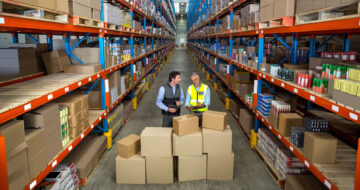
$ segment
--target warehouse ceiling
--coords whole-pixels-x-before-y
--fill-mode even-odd
[[[175,0],[174,3],[176,15],[184,15],[185,17],[187,10],[187,8],[188,0]]]

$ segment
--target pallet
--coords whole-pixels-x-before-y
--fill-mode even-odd
[[[272,19],[267,21],[259,22],[259,29],[271,28],[287,26],[293,26],[294,24],[294,17],[292,16],[284,16],[286,17],[275,18],[277,19]]]
[[[246,26],[242,26],[241,28],[241,32],[248,31],[252,31],[258,29],[257,25],[255,24],[250,24]]]
[[[71,17],[70,15],[70,22],[74,25],[85,26],[87,27],[102,28],[104,27],[104,22],[102,21],[97,20],[89,18],[82,17],[80,16],[76,16],[72,15]]]
[[[63,23],[68,23],[68,18],[69,14],[68,13],[60,12],[55,10],[51,10],[44,8],[26,4],[9,0],[3,0],[1,1],[0,2],[0,15],[20,18],[24,18],[34,20],[38,20],[50,22]]]
[[[122,30],[122,27],[124,26],[113,24],[107,23],[106,25],[106,29],[115,30]]]
[[[358,17],[360,17],[360,2],[350,2],[352,3],[348,3],[331,7],[308,12],[304,13],[296,14],[296,24],[305,24],[321,22],[336,20],[340,20]]]
[[[283,188],[285,184],[285,178],[282,177],[280,173],[276,170],[274,164],[270,162],[266,156],[258,147],[259,146],[255,146],[255,151],[259,157],[263,162],[262,162],[263,164],[279,187]]]

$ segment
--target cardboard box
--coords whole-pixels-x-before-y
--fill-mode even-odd
[[[230,126],[228,125],[226,129],[224,131],[220,131],[209,129],[204,128],[202,129],[203,133],[203,153],[217,153],[215,154],[231,153],[232,151],[232,132]]]
[[[100,57],[99,52],[100,54],[99,48],[76,48],[72,51],[74,55],[75,55],[85,63],[90,64],[99,64],[100,60]],[[91,18],[91,15],[90,16],[89,18]],[[91,10],[90,13],[91,14]]]
[[[178,161],[178,179],[180,182],[185,181],[201,180],[206,179],[207,160],[207,156],[205,155],[201,155],[203,156],[179,156]]]
[[[299,115],[296,113],[281,113],[279,116],[279,124],[278,129],[279,133],[283,136],[288,137],[290,136],[291,128],[292,127],[299,127],[303,126],[303,118]]]
[[[72,95],[66,95],[68,96],[63,96],[55,100],[55,102],[62,106],[67,106],[68,108],[68,116],[70,117],[82,111],[83,107],[82,105],[83,105],[82,101],[78,96]]]
[[[246,134],[250,135],[250,132],[254,125],[254,116],[249,110],[245,108],[241,108],[240,111],[239,120],[240,124],[245,132],[246,132]]]
[[[231,24],[231,29],[234,29],[235,30],[241,27],[241,20],[240,19],[236,19],[232,21]]]
[[[279,18],[287,16],[294,16],[295,12],[295,0],[275,0],[274,3],[274,18]]]
[[[274,4],[274,1],[276,0],[261,0],[260,3],[260,11],[262,7],[272,4]]]
[[[340,59],[330,58],[323,58],[311,57],[309,63],[310,61],[309,65],[309,69],[312,70],[322,70],[323,63],[324,64],[337,64],[341,62],[341,60]]]
[[[333,100],[334,100],[340,103],[351,107],[355,109],[360,110],[360,105],[359,96],[352,95],[341,91],[339,90],[334,89],[333,92]]]
[[[220,112],[208,110],[203,113],[202,120],[202,126],[203,128],[219,130],[219,131],[223,131],[226,127],[227,121],[227,113],[225,112]]]
[[[319,132],[305,132],[304,143],[304,148],[303,152],[307,159],[313,163],[320,164],[334,164],[336,160],[336,153],[338,140],[330,134],[329,133]]]
[[[234,71],[233,74],[233,80],[237,82],[250,81],[250,73],[248,72]]]
[[[174,117],[173,120],[173,129],[174,133],[180,136],[186,135],[198,132],[199,130],[199,119],[197,116],[193,115],[181,115],[183,116]]]
[[[92,18],[96,20],[100,20],[101,18],[101,11],[100,11],[96,9],[91,9],[92,13]],[[111,65],[107,66],[109,67],[113,65],[112,63]]]
[[[5,139],[5,146],[6,152],[10,151],[16,147],[24,142],[25,140],[24,124],[23,120],[18,120],[14,119],[12,120],[0,125],[0,135],[4,137]]]
[[[82,111],[78,112],[78,113],[74,115],[69,118],[68,119],[68,123],[70,128],[77,128],[81,129],[81,124],[83,120],[83,111]]]
[[[121,140],[117,141],[116,145],[117,149],[117,153],[119,157],[120,156],[124,158],[129,158],[136,154],[140,151],[140,136],[133,134],[131,134]]]
[[[69,1],[69,9],[70,15],[74,15],[83,17],[87,18],[91,18],[92,16],[91,8],[88,6],[78,3],[74,1]]]
[[[56,0],[56,10],[61,12],[68,13],[69,13],[69,2],[65,0]]]
[[[202,133],[203,132],[199,131],[198,132],[191,134],[183,136],[178,136],[177,134],[173,133],[173,155],[176,156],[201,156],[203,151],[203,138]]]
[[[101,71],[102,69],[102,68],[101,64],[72,64],[68,65],[64,65],[64,73],[72,73],[89,74],[94,74]]]
[[[6,153],[6,160],[8,176],[9,184],[9,189],[22,189],[30,182],[28,164],[28,159],[27,152],[28,148],[25,142],[24,142],[19,145],[10,151]]]
[[[324,184],[319,181],[314,175],[310,174],[306,175],[301,174],[298,174],[294,175],[287,175],[286,177],[285,186],[285,190],[324,190],[328,189],[324,186]]]
[[[147,184],[172,184],[173,182],[173,157],[161,157],[147,156],[146,159],[146,172]]]
[[[71,64],[68,56],[65,50],[56,50],[42,54],[42,58],[45,66],[46,72],[49,74],[56,73],[64,71],[64,65],[68,65]]]
[[[22,75],[20,76],[25,76],[41,72],[43,71],[43,67],[37,62],[36,49],[34,48],[9,48],[5,49],[0,49],[0,68],[3,69],[7,69],[9,68],[18,74]]]
[[[134,155],[128,159],[122,158],[124,157],[118,156],[116,158],[116,183],[119,184],[145,184],[146,182],[145,167],[145,159],[143,156],[142,158],[140,154],[136,154]]]
[[[25,127],[30,128],[30,127],[39,128],[45,128],[47,124],[55,122],[60,126],[60,117],[59,108],[58,104],[50,103],[36,109],[31,111],[31,112],[24,114],[23,116]],[[55,120],[59,120],[58,122]]]
[[[28,159],[28,163],[30,179],[33,179],[47,166],[45,148],[44,143],[45,145],[44,133],[43,129],[26,129],[25,131],[26,135],[25,137],[25,141],[28,146],[28,152],[27,150]]]
[[[144,156],[159,156],[168,157],[172,156],[172,129],[170,128],[154,127],[147,127],[142,131],[141,136],[141,155]],[[158,148],[153,148],[156,147]]]
[[[230,153],[228,154],[208,154],[207,157],[207,179],[210,180],[231,180],[233,179],[234,161],[234,153]]]

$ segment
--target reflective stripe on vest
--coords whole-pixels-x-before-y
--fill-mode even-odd
[[[208,86],[202,83],[198,91],[196,89],[194,85],[189,86],[188,91],[188,95],[189,93],[191,97],[189,105],[190,104],[192,106],[196,106],[198,102],[199,103],[203,103],[205,102],[205,98],[208,87]],[[201,108],[196,110],[192,110],[192,111],[196,111],[203,112],[208,110],[208,108],[206,106],[205,108]]]

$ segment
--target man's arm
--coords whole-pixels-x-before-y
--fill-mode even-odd
[[[168,111],[168,107],[162,103],[162,102],[164,98],[165,93],[165,89],[162,85],[159,90],[158,95],[156,101],[156,105],[161,109],[165,111]]]
[[[203,103],[207,106],[205,107],[209,107],[211,102],[210,88],[208,87],[206,91],[205,98],[205,102]]]
[[[184,99],[184,94],[182,89],[180,86],[181,91],[180,100],[181,105],[184,105],[185,97]]]
[[[190,102],[191,96],[188,91],[190,90],[187,90],[186,96],[185,107],[190,106]]]

